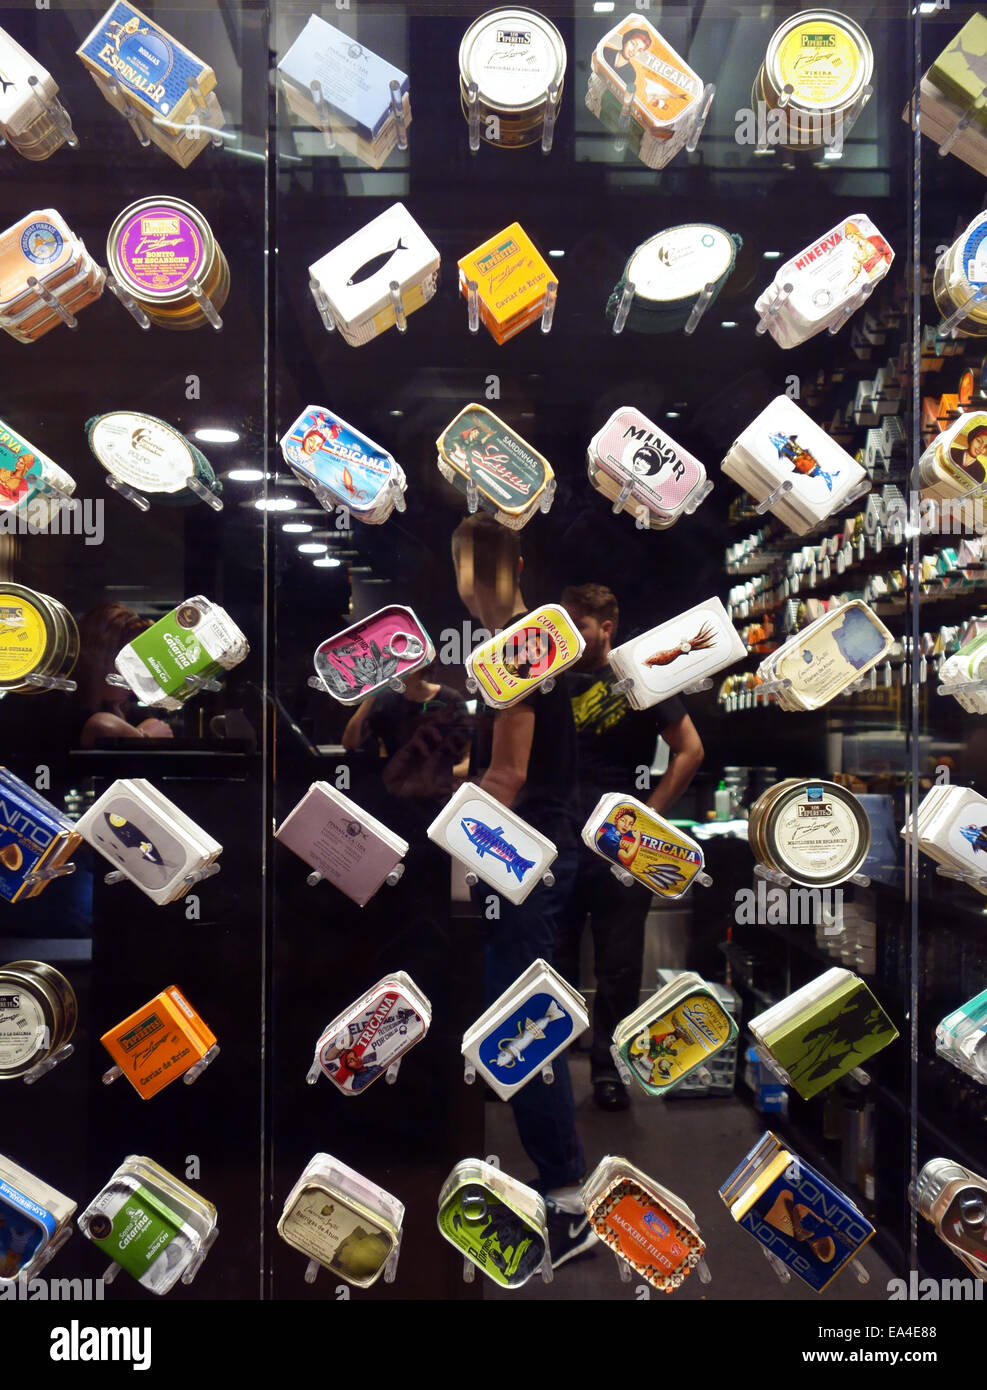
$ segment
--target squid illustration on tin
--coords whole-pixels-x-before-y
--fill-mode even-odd
[[[680,657],[693,651],[705,650],[714,645],[716,638],[715,629],[708,623],[704,623],[697,633],[690,639],[674,647],[661,651],[646,659],[643,664],[647,667],[663,667],[669,665]]]

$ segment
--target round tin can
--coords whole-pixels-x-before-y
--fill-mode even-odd
[[[789,106],[803,111],[836,113],[846,111],[858,98],[873,74],[873,52],[867,36],[855,21],[840,13],[826,10],[806,10],[789,17],[772,35],[759,76],[765,102],[776,107],[786,87],[792,87]]]
[[[32,694],[40,688],[26,681],[28,676],[57,676],[71,669],[78,654],[78,631],[72,618],[62,606],[44,595],[13,583],[0,583],[0,690]]]
[[[191,476],[218,496],[223,488],[202,452],[175,428],[156,417],[138,411],[110,411],[85,423],[90,449],[102,466],[118,480],[157,501],[181,504],[194,504],[199,498],[185,486]]]
[[[559,101],[568,58],[562,36],[551,22],[536,12],[519,7],[488,11],[475,20],[462,37],[459,53],[460,91],[464,116],[469,117],[468,90],[471,83],[477,85],[480,117],[480,136],[488,143],[503,147],[523,147],[540,141],[545,109],[551,87],[557,87]]]
[[[938,260],[933,277],[933,298],[944,319],[948,319],[959,308],[968,305],[965,315],[954,329],[957,336],[970,337],[987,336],[987,216],[981,213]],[[986,297],[974,303],[968,303],[979,291]]]
[[[205,217],[189,204],[172,197],[148,197],[128,206],[116,218],[107,237],[107,259],[111,272],[158,326],[179,330],[195,328],[208,322],[189,287],[195,281],[219,311],[225,303],[230,286],[229,267]]]
[[[858,799],[843,787],[828,781],[800,779],[789,779],[765,791],[750,810],[749,841],[758,860],[788,876],[794,883],[807,887],[830,887],[844,882],[859,871],[869,852],[871,840],[870,822]]]
[[[627,262],[622,276],[607,304],[607,317],[614,318],[627,283],[634,284],[634,297],[627,319],[627,327],[643,332],[670,332],[683,327],[708,283],[714,287],[707,309],[712,305],[733,269],[737,252],[743,246],[741,237],[709,224],[681,224],[658,233],[637,247]]]
[[[76,995],[69,981],[58,971],[45,963],[34,961],[15,961],[0,968],[0,1080],[18,1078],[59,1049],[73,1037],[78,1015]]]

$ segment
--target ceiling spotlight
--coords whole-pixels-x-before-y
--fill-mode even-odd
[[[258,510],[267,511],[286,511],[295,509],[298,504],[295,499],[275,496],[266,498],[262,497],[255,500],[254,505]]]
[[[236,443],[240,438],[239,433],[227,429],[217,428],[202,428],[194,431],[194,438],[202,442],[219,444]]]

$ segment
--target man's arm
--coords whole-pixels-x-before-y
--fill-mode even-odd
[[[350,751],[360,748],[367,738],[369,733],[367,723],[376,697],[371,696],[360,703],[357,709],[348,721],[343,732],[341,740],[343,747]]]
[[[700,737],[690,717],[686,714],[662,731],[662,736],[670,749],[670,761],[667,769],[646,803],[659,814],[663,816],[686,790],[703,761],[704,751]]]
[[[513,805],[526,782],[535,724],[535,714],[530,702],[526,701],[497,715],[494,724],[490,764],[479,783],[480,787],[508,807]]]

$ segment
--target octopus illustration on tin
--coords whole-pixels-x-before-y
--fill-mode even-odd
[[[833,479],[840,477],[840,469],[829,472],[823,469],[812,453],[797,442],[797,435],[771,434],[770,439],[780,458],[787,459],[792,465],[794,471],[808,478],[821,477],[824,481],[828,491],[833,492]]]

